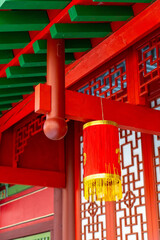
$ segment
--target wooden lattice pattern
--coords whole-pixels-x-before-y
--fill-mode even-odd
[[[106,66],[106,70],[102,73],[95,76],[85,83],[78,88],[78,92],[81,92],[89,95],[96,96],[108,99],[120,101],[125,102],[127,101],[127,84],[126,67],[126,63],[125,59],[117,63],[108,67],[109,66]]]
[[[116,202],[117,224],[117,240],[148,240],[147,233],[147,226],[146,213],[145,198],[144,181],[143,166],[141,144],[141,134],[139,133],[127,130],[120,130],[120,142],[121,164],[122,168],[123,190],[123,200]]]
[[[160,136],[155,135],[153,136],[154,148],[154,160],[153,162],[155,171],[156,181],[157,200],[158,213],[159,233],[160,231]],[[160,110],[160,98],[157,98],[151,102],[151,107],[157,110]]]
[[[149,87],[151,83],[159,79],[160,77],[160,36],[158,36],[151,39],[146,43],[139,49],[138,50],[138,72],[140,84],[140,96],[148,95],[149,91]]]
[[[31,121],[30,121],[22,126],[21,126],[16,129],[15,130],[15,150],[14,161],[18,162],[19,158],[19,154],[20,156],[24,151],[24,149],[27,144],[28,139],[32,136],[33,136],[39,132],[41,132],[43,128],[43,125],[45,120],[45,116],[43,114],[42,116],[38,116],[38,117]]]
[[[147,233],[147,226],[146,213],[145,198],[143,168],[142,156],[141,147],[141,134],[132,131],[120,130],[120,138],[121,160],[122,167],[123,185],[123,200],[116,202],[117,230],[117,240],[148,240]],[[80,160],[81,170],[81,240],[106,240],[106,222],[105,217],[106,213],[105,204],[104,202],[98,202],[90,203],[84,200],[83,191],[83,140],[81,136],[80,148],[81,150]]]

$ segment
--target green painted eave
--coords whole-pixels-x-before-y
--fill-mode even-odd
[[[14,10],[16,11],[0,11],[0,32],[5,32],[24,31],[33,31],[42,30],[49,22],[48,16],[46,11],[39,11],[41,10],[35,11],[18,11]]]
[[[14,57],[13,52],[12,50],[0,50],[0,64],[6,64],[10,62],[13,58]]]
[[[18,79],[14,78],[9,79],[7,78],[0,78],[0,89],[20,87],[24,87],[38,85],[40,83],[45,83],[46,81],[46,77],[37,77],[31,78],[31,77],[29,78],[16,78]]]
[[[24,48],[30,41],[30,38],[28,32],[4,32],[2,33],[1,31],[0,36],[0,50],[18,49]]]
[[[24,88],[20,87],[22,88],[16,88],[10,89],[12,88],[6,89],[0,89],[0,97],[4,97],[17,96],[21,96],[23,95],[32,93],[34,91],[33,87],[22,87]]]
[[[67,53],[82,52],[90,50],[92,47],[90,40],[91,39],[66,39],[65,42],[65,52]],[[34,51],[36,54],[40,54],[47,53],[47,40],[37,40],[37,41],[33,43],[33,47]]]
[[[5,104],[15,103],[20,101],[23,100],[23,97],[21,96],[5,97],[1,97],[0,95],[0,105]]]
[[[70,3],[70,0],[1,0],[0,3],[0,9],[22,9],[26,10],[33,9],[37,10],[38,9],[62,9],[67,6],[66,5]]]
[[[46,67],[28,67],[26,68],[22,67],[24,68],[17,66],[13,66],[6,69],[7,78],[15,78],[32,77],[39,77],[46,76]]]
[[[90,6],[76,5],[69,9],[69,14],[72,22],[73,21],[88,21],[86,22],[93,21],[95,22],[100,21],[125,21],[132,17],[134,14],[131,6]]]
[[[56,23],[58,24],[54,24],[50,29],[50,31],[52,38],[92,38],[98,38],[108,36],[106,35],[111,34],[112,30],[111,29],[110,24],[106,23],[77,23],[73,24],[65,23]]]
[[[47,55],[45,54],[24,54],[19,57],[19,62],[21,67],[42,67],[47,66]],[[69,64],[75,60],[74,55],[71,53],[66,53],[65,56],[65,64]]]

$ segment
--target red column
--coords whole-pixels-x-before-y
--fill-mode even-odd
[[[65,139],[66,142],[65,147],[66,168],[66,188],[62,190],[62,238],[64,240],[75,240],[75,227],[74,199],[74,126],[73,122],[70,121],[68,125],[69,125],[69,130],[67,135]]]
[[[74,184],[75,194],[75,240],[81,240],[81,234],[80,236],[81,230],[80,228],[81,226],[80,206],[80,198],[81,194],[80,181],[80,123],[76,122],[74,122],[74,150],[75,162],[74,169],[75,175],[74,173],[74,178],[75,186]]]
[[[50,36],[47,41],[47,85],[51,85],[51,112],[46,115],[46,119],[47,119],[44,125],[44,132],[46,136],[50,139],[54,140],[58,140],[64,137],[67,131],[67,125],[65,121],[65,44],[63,39],[52,39]]]
[[[53,227],[54,225],[53,234],[54,238],[52,239],[57,240],[62,240],[62,190],[60,189],[55,188],[54,191],[54,218]]]
[[[159,237],[158,228],[158,213],[156,197],[156,185],[154,172],[153,155],[153,135],[147,134],[142,134],[142,153],[143,159],[144,179],[145,195],[146,205],[146,209],[148,237],[149,240],[158,240],[160,236]],[[138,65],[137,51],[135,47],[131,47],[128,51],[127,60],[127,77],[128,81],[127,82],[128,102],[133,104],[142,105],[147,105],[146,99],[139,96],[139,88]]]
[[[116,237],[116,202],[106,202],[106,227],[107,231],[106,232],[107,236],[107,240],[114,240],[118,239]]]

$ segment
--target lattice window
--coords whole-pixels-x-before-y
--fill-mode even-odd
[[[42,131],[44,122],[45,120],[45,115],[40,115],[33,120],[20,127],[16,128],[15,129],[15,150],[14,155],[13,157],[15,162],[18,162],[19,158],[19,154],[20,156],[24,151],[24,149],[27,144],[28,139],[32,136],[33,136],[38,133]]]
[[[141,134],[133,131],[120,130],[120,146],[122,171],[123,183],[123,200],[116,202],[117,224],[117,240],[148,240],[147,233],[147,224],[146,215],[145,198],[144,183],[143,164],[142,160],[141,139]]]
[[[155,135],[153,136],[154,148],[154,164],[155,170],[156,182],[157,198],[158,213],[159,233],[160,231],[160,136]],[[151,107],[157,110],[160,110],[160,98],[158,98],[154,100],[151,103]]]
[[[141,135],[142,134],[130,131],[120,130],[120,138],[121,160],[122,167],[123,185],[123,199],[116,203],[117,226],[117,240],[148,240],[147,233],[147,223],[146,216],[145,197],[143,175],[143,164],[142,160],[141,139]],[[105,202],[95,202],[91,204],[84,199],[83,194],[83,140],[81,136],[80,140],[81,152],[80,160],[81,170],[81,240],[106,240],[106,221],[105,217],[106,213],[105,208]]]
[[[115,64],[108,68],[102,73],[96,76],[88,81],[77,89],[78,92],[81,92],[89,95],[96,96],[113,100],[121,101],[126,102],[127,100],[127,85],[126,66],[126,62],[127,61],[123,60],[120,62]]]
[[[160,36],[156,36],[158,37],[152,39],[147,43],[143,45],[139,50],[138,48],[138,61],[140,86],[140,96],[142,96],[149,93],[149,85],[160,78]]]

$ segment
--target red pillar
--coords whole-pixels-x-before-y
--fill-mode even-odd
[[[47,41],[47,85],[51,85],[51,112],[46,115],[46,119],[44,126],[44,132],[46,136],[50,139],[54,140],[58,140],[64,137],[67,131],[67,125],[65,121],[65,43],[63,39],[52,39],[50,36]]]
[[[69,125],[69,130],[67,135],[65,139],[66,144],[65,145],[65,149],[66,167],[66,188],[62,190],[62,238],[64,240],[75,240],[75,221],[74,202],[74,123],[70,121],[68,125]]]
[[[156,197],[156,185],[154,172],[153,155],[153,135],[147,134],[142,134],[141,141],[142,139],[142,153],[143,161],[144,177],[145,197],[146,205],[146,209],[148,237],[149,240],[158,240],[160,236],[159,237],[158,226],[158,213]],[[128,102],[132,104],[142,105],[146,105],[147,108],[147,103],[145,98],[139,96],[139,87],[140,85],[138,75],[138,64],[137,49],[133,47],[132,47],[128,50],[127,61],[127,80]]]
[[[54,218],[53,222],[54,226],[53,233],[54,238],[52,239],[57,240],[62,240],[62,190],[60,189],[55,188],[54,191]]]
[[[74,122],[74,150],[75,162],[74,169],[75,175],[74,173],[74,178],[75,186],[74,184],[75,192],[75,240],[81,240],[81,234],[80,236],[81,231],[80,226],[81,228],[81,222],[80,205],[81,190],[80,183],[80,130],[80,123],[78,122]]]
[[[116,202],[106,202],[106,227],[107,231],[106,232],[107,236],[107,240],[114,240],[118,239],[116,237]]]

